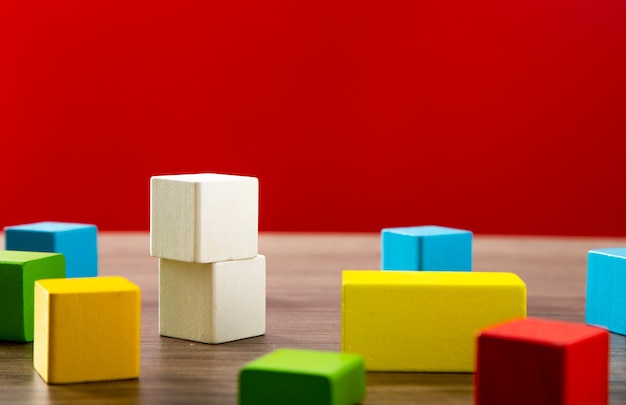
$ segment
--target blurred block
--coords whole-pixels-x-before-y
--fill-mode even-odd
[[[438,226],[417,226],[415,227],[385,228],[381,232],[381,257],[383,270],[414,270],[437,271],[472,271],[472,243],[473,235],[470,231]]]
[[[604,327],[613,333],[626,334],[626,247],[620,248],[598,249],[588,252],[586,304],[586,324]]]
[[[608,404],[609,338],[607,331],[582,324],[540,319],[526,319],[506,323],[483,330],[478,337],[477,371],[475,381],[476,405],[591,405],[604,405]]]
[[[258,255],[252,259],[206,263],[193,263],[159,259],[159,316],[160,334],[164,336],[215,344],[261,335],[265,334],[266,298],[266,264],[264,255]]]
[[[186,262],[206,263],[251,258],[255,257],[258,251],[258,179],[253,177],[208,173],[156,176],[151,177],[151,218],[150,227],[151,247],[150,254],[155,257]]]
[[[365,371],[362,357],[354,354],[308,350],[278,349],[247,364],[241,369],[239,379],[239,405],[356,405],[364,399],[366,391]]]
[[[97,227],[95,225],[63,222],[39,222],[35,223],[4,227],[6,249],[13,250],[62,253],[66,258],[66,278],[83,277],[94,277],[98,275]]]
[[[35,335],[33,356],[35,369],[46,383],[56,384],[129,379],[138,377],[140,366],[140,288],[123,277],[96,277],[37,281],[35,285]]]
[[[343,272],[342,303],[342,351],[363,355],[367,370],[374,371],[463,372],[473,372],[475,368],[475,335],[478,330],[497,323],[526,316],[526,285],[517,275],[509,273],[467,272],[394,272],[359,270],[348,270]]]
[[[65,278],[65,260],[62,254],[22,251],[2,250],[0,254],[0,340],[24,342],[32,342],[34,337],[34,284],[37,279]]]

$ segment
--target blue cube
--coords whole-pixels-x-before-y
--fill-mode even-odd
[[[65,257],[67,278],[84,277],[94,277],[98,275],[97,227],[95,225],[64,222],[40,222],[4,227],[6,250],[9,250],[62,253]]]
[[[381,251],[381,262],[382,270],[463,271],[472,271],[472,247],[473,233],[465,230],[439,226],[415,226],[410,227],[386,228],[382,230],[381,235],[382,244]]]
[[[586,323],[607,329],[611,332],[626,335],[626,247],[613,248],[590,250],[588,253],[586,299]]]

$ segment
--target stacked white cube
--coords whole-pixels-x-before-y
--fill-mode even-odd
[[[258,179],[254,177],[212,173],[199,173],[156,176],[151,177],[150,255],[159,258],[159,329],[162,336],[216,344],[265,334],[266,276],[265,256],[258,254],[258,222],[259,190]]]

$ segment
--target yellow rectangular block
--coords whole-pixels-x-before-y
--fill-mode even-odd
[[[514,273],[470,272],[397,272],[362,270],[345,270],[342,275],[342,351],[363,355],[367,371],[376,371],[471,372],[475,371],[475,342],[477,332],[483,328],[503,321],[526,317],[526,284]]]
[[[140,287],[122,277],[94,277],[89,278],[55,279],[38,280],[35,284],[35,308],[34,367],[46,383],[56,384],[127,379],[139,377],[140,364]]]

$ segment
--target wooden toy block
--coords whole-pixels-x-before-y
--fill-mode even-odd
[[[386,228],[381,231],[381,261],[383,270],[414,270],[437,271],[472,271],[472,243],[473,235],[471,231],[438,226],[416,226],[414,227]]]
[[[592,250],[588,252],[586,299],[586,323],[605,328],[612,332],[624,335],[626,331],[626,295],[623,291],[626,287],[626,247],[614,248]]]
[[[34,335],[34,284],[37,279],[60,278],[65,278],[65,259],[62,254],[37,252],[2,250],[0,254],[0,340],[8,341],[29,342],[33,341]]]
[[[473,372],[475,368],[475,335],[478,330],[497,323],[526,316],[526,285],[517,275],[510,273],[472,272],[436,272],[345,270],[342,275],[342,351],[360,354],[364,357],[367,371],[459,372]]]
[[[205,263],[252,258],[258,254],[258,179],[253,177],[209,173],[155,176],[151,177],[151,218],[150,223],[151,255],[159,258],[188,262]]]
[[[265,257],[257,254],[256,258],[212,263],[193,263],[159,259],[159,319],[160,335],[211,344],[222,343],[265,334],[266,298],[266,272]]]
[[[87,278],[40,280],[35,283],[35,335],[33,356],[35,369],[46,383],[58,384],[129,379],[138,377],[140,368],[140,287],[122,277],[95,277]]]
[[[480,332],[477,339],[477,371],[475,377],[475,404],[480,405],[500,405],[504,404],[517,405],[606,405],[608,401],[609,345],[609,336],[607,331],[594,327],[576,323],[529,318],[524,320],[518,320],[487,328]]]
[[[13,250],[63,253],[66,263],[66,278],[83,277],[94,277],[98,275],[97,227],[95,225],[64,222],[39,222],[27,224],[4,227],[6,249]]]
[[[365,370],[362,357],[354,354],[294,349],[278,349],[247,364],[241,369],[239,377],[239,405],[356,405],[364,399],[366,392]]]

